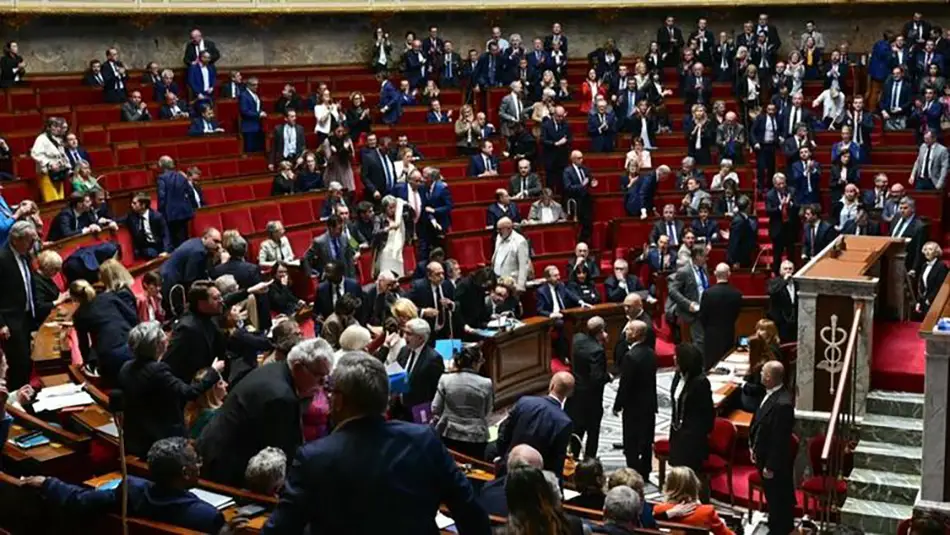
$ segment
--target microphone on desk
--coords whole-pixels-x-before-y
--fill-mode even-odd
[[[124,391],[117,389],[112,389],[109,394],[109,410],[113,415],[117,431],[119,447],[120,463],[122,479],[121,490],[121,518],[123,531],[123,535],[128,535],[128,475],[126,459],[124,436]]]

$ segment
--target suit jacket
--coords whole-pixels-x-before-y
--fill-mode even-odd
[[[670,277],[669,286],[669,299],[675,306],[676,315],[682,318],[688,323],[692,323],[699,318],[697,313],[690,311],[690,303],[694,302],[700,304],[700,298],[699,287],[694,273],[692,264],[691,263],[677,269]]]
[[[167,120],[171,120],[177,118],[174,112],[171,107],[164,103],[159,110],[160,119]],[[187,106],[179,102],[178,109],[179,113],[183,113],[187,116],[191,114]]]
[[[417,405],[424,404],[428,407],[432,403],[441,377],[445,370],[443,358],[429,345],[424,344],[411,369],[408,371],[409,359],[412,352],[408,346],[403,347],[396,359],[402,367],[407,370],[409,390],[402,395],[402,405],[407,411]]]
[[[643,419],[645,423],[654,421],[655,415],[658,411],[658,404],[656,390],[656,375],[657,365],[655,353],[646,340],[633,346],[622,357],[620,367],[620,379],[617,393],[613,407],[614,412],[623,410],[624,421],[631,417],[631,422],[636,419]]]
[[[794,136],[797,124],[802,123],[808,126],[809,131],[813,130],[813,126],[815,120],[812,112],[803,105],[800,109],[800,113],[796,113],[799,122],[790,124],[793,120],[793,106],[788,106],[780,116],[779,127],[779,136],[787,138]],[[791,134],[788,133],[791,126]]]
[[[430,281],[426,278],[413,281],[408,297],[420,310],[426,308],[432,308],[441,311],[441,307],[435,300]],[[443,298],[455,302],[455,288],[449,281],[443,280],[440,287]],[[437,318],[427,318],[432,330],[431,339],[435,339],[437,334],[436,327]],[[446,314],[443,319],[448,326],[448,317]]]
[[[927,239],[926,226],[922,220],[915,214],[909,223],[903,228],[899,237],[906,238],[911,238],[906,250],[907,252],[905,265],[908,270],[913,270],[918,268],[923,258],[921,251],[923,245]],[[898,213],[891,222],[889,235],[893,236],[896,229],[901,226],[902,220]]]
[[[538,315],[545,316],[550,316],[553,311],[553,299],[550,285],[546,283],[538,287],[536,291],[536,305]],[[562,311],[566,308],[572,308],[580,305],[580,298],[574,294],[562,283],[558,283],[554,290],[560,299],[560,310]]]
[[[104,77],[101,71],[98,76],[90,71],[87,71],[83,78],[83,85],[91,87],[104,87]]]
[[[0,300],[0,328],[10,326],[11,330],[22,329],[30,330],[33,325],[23,325],[22,321],[30,312],[24,312],[27,308],[27,293],[22,277],[18,259],[16,254],[10,246],[5,246],[0,251],[0,290],[5,299]],[[31,295],[35,296],[35,275],[30,265],[31,277]],[[45,317],[40,319],[45,322]]]
[[[600,116],[594,109],[592,112],[588,114],[588,120],[587,125],[588,129],[588,133],[591,137],[600,136],[612,136],[617,133],[618,127],[618,123],[617,118],[613,111],[607,111],[604,115],[604,123],[606,126],[602,132],[600,128],[601,126]]]
[[[366,190],[367,196],[371,196],[378,191],[382,197],[391,192],[387,183],[387,179],[384,166],[389,164],[393,185],[395,185],[396,178],[396,172],[395,167],[392,161],[381,147],[378,151],[368,148],[362,148],[361,155],[360,178]]]
[[[791,451],[791,442],[794,424],[794,405],[791,394],[783,388],[769,396],[756,411],[753,417],[750,429],[750,448],[754,455],[755,467],[760,470],[767,469],[775,473],[787,475],[791,472],[794,462]]]
[[[47,241],[57,241],[64,238],[74,236],[82,233],[82,229],[98,222],[92,210],[77,215],[70,207],[65,207],[59,212],[51,223],[47,236]]]
[[[729,265],[739,264],[744,267],[752,265],[757,248],[757,220],[745,214],[737,214],[733,216],[730,228],[730,233],[726,258]]]
[[[645,260],[649,265],[653,272],[657,272],[668,271],[674,269],[676,265],[676,256],[677,256],[675,248],[669,247],[664,257],[656,247],[651,247],[645,254]]]
[[[147,108],[141,109],[130,102],[124,102],[121,106],[120,110],[121,112],[121,120],[125,122],[135,122],[150,121],[151,119],[149,112]]]
[[[169,170],[161,174],[157,179],[158,199],[158,209],[168,223],[186,220],[193,218],[196,208],[194,198],[195,191],[199,191],[188,182],[187,178],[182,172],[175,170]],[[202,198],[202,206],[205,203]]]
[[[867,224],[860,228],[860,235],[871,236],[880,236],[881,234],[880,225],[873,221],[868,220]],[[844,224],[841,230],[840,234],[845,235],[858,235],[858,229],[857,220],[851,219]]]
[[[930,158],[929,173],[929,177],[936,190],[943,190],[947,175],[950,168],[950,153],[945,146],[935,142],[932,146]],[[917,180],[921,180],[923,176],[928,148],[927,144],[922,144],[919,149],[918,156],[913,166],[911,174]]]
[[[761,112],[756,118],[750,130],[750,145],[754,147],[755,144],[765,145],[766,121],[767,114]],[[782,131],[781,126],[782,122],[780,117],[774,117],[774,133],[773,146],[779,145],[779,135],[785,135],[788,130]]]
[[[230,81],[222,84],[220,94],[220,98],[230,99],[234,99],[238,98],[244,89],[244,85]]]
[[[672,416],[670,436],[670,463],[676,466],[700,467],[708,455],[708,436],[713,428],[715,415],[710,382],[704,374],[689,379],[678,397],[672,395]],[[671,387],[671,392],[675,393],[682,378],[679,374],[675,374]]]
[[[920,267],[920,271],[917,284],[917,293],[918,297],[917,302],[921,307],[923,313],[926,313],[936,297],[948,273],[948,269],[946,264],[941,259],[937,259],[926,278],[924,277],[926,264],[922,263]]]
[[[607,277],[604,284],[607,296],[607,302],[618,303],[622,303],[629,293],[636,293],[641,295],[641,297],[646,298],[648,294],[647,290],[642,284],[638,277],[628,274],[626,278],[626,289],[620,286],[620,281],[613,275]]]
[[[661,235],[668,235],[668,226],[666,221],[662,219],[654,222],[650,235],[650,243],[653,244],[657,243],[658,239]],[[676,234],[675,238],[676,240],[676,244],[679,245],[681,236],[682,236],[684,226],[682,221],[678,220],[673,220],[673,227]],[[672,244],[672,237],[671,238],[671,246]]]
[[[260,115],[262,109],[259,95],[253,94],[250,90],[244,89],[238,97],[239,110],[241,118],[241,133],[257,133],[262,131],[262,123]],[[256,101],[254,96],[258,96]]]
[[[106,102],[110,102],[114,103],[123,101],[126,94],[126,85],[128,77],[127,73],[123,74],[118,73],[117,69],[125,66],[120,62],[113,62],[107,61],[102,64],[100,74],[102,75],[103,83],[102,85]],[[113,63],[116,68],[113,68]]]
[[[795,200],[796,196],[793,188],[787,188],[786,191],[789,197],[788,204],[786,211],[788,221],[784,221],[779,192],[773,188],[767,192],[765,201],[766,207],[766,213],[769,219],[769,236],[773,241],[785,229],[797,229],[799,225],[799,206]],[[791,239],[792,235],[787,237]]]
[[[125,427],[127,450],[134,455],[145,456],[153,443],[164,438],[187,435],[182,408],[188,402],[194,400],[217,383],[219,375],[213,370],[194,383],[182,381],[175,377],[167,363],[160,361],[145,361],[134,360],[125,363],[119,372],[118,385],[125,393],[125,411],[131,418]]]
[[[739,290],[727,283],[717,283],[709,287],[704,293],[700,303],[699,319],[704,329],[705,335],[703,348],[707,367],[711,367],[724,357],[726,353],[736,345],[735,323],[742,306],[742,294]]]
[[[698,78],[693,75],[689,75],[686,79],[684,86],[684,94],[685,102],[688,107],[696,103],[709,104],[712,91],[712,78],[704,75]]]
[[[583,165],[577,166],[570,164],[565,167],[563,174],[564,197],[577,199],[590,197],[590,181],[594,178],[589,168]],[[586,186],[582,181],[582,174],[587,182]]]
[[[713,219],[707,218],[704,222],[697,218],[690,223],[690,227],[696,234],[697,239],[705,239],[706,243],[717,243],[719,240],[719,223]]]
[[[305,254],[306,261],[310,268],[312,274],[322,274],[325,264],[332,260],[338,261],[343,269],[345,277],[351,278],[355,278],[356,274],[356,268],[354,260],[355,252],[350,243],[342,234],[339,238],[339,256],[335,258],[332,253],[329,232],[325,232],[312,240],[312,244]]]
[[[382,121],[387,124],[395,123],[398,119],[402,112],[401,107],[401,100],[400,93],[393,83],[386,79],[381,86],[379,103],[378,105],[382,113]]]
[[[611,381],[607,369],[605,348],[595,339],[586,333],[576,333],[573,338],[572,345],[572,363],[575,382],[574,398],[591,398],[598,403],[602,400],[604,386]]]
[[[543,206],[542,201],[539,200],[532,203],[529,213],[528,219],[532,221],[541,221]],[[552,201],[550,208],[555,221],[559,221],[565,219],[565,214],[562,207],[559,203]]]
[[[526,117],[529,111],[523,98],[519,99],[520,114],[516,112],[514,96],[510,93],[501,99],[498,115],[501,122],[500,129],[501,136],[510,137],[513,132],[516,125],[523,124]]]
[[[202,432],[197,445],[204,462],[203,475],[213,481],[236,486],[242,486],[248,460],[265,447],[272,446],[281,449],[290,460],[303,442],[301,427],[301,401],[297,396],[289,366],[281,361],[258,368],[250,372],[229,392],[224,404]],[[229,444],[228,448],[222,448],[220,444]]]
[[[509,217],[515,224],[521,221],[520,212],[517,205],[512,202],[504,209],[497,203],[495,203],[489,206],[486,211],[486,226],[489,227],[494,228],[499,220],[503,217]]]
[[[284,152],[285,146],[284,131],[287,125],[278,125],[273,132],[269,162],[276,167],[280,161],[285,159]],[[301,125],[295,123],[293,130],[296,140],[296,149],[290,158],[286,158],[295,164],[297,160],[307,148],[306,143],[306,137],[304,129]]]
[[[211,134],[215,134],[216,129],[220,128],[220,124],[215,120],[207,121],[201,117],[197,117],[192,119],[192,121],[188,133],[189,136],[199,136]],[[206,131],[206,122],[211,131]]]
[[[217,72],[213,64],[207,64],[209,90],[205,91],[204,81],[202,75],[200,64],[191,64],[187,69],[186,76],[186,80],[193,99],[197,99],[201,95],[210,98],[214,96]]]
[[[210,275],[213,280],[223,275],[233,275],[240,289],[246,289],[261,281],[260,269],[258,265],[248,262],[241,258],[231,257],[228,261],[217,265],[210,270]]]
[[[913,92],[912,83],[907,79],[902,78],[900,81],[900,87],[898,92],[897,87],[897,82],[893,80],[884,84],[884,88],[878,105],[879,111],[886,111],[892,115],[892,104],[896,103],[896,106],[899,110],[898,115],[903,115],[908,113],[912,104],[912,98]],[[895,91],[897,91],[896,96],[896,102],[894,99]]]
[[[438,223],[441,228],[441,233],[448,233],[451,226],[451,211],[454,205],[448,184],[440,180],[428,187],[422,186],[422,202],[424,207],[432,207],[436,212],[432,214],[425,213],[425,217],[431,222],[434,221]]]
[[[456,52],[449,54],[442,52],[435,57],[435,67],[439,75],[440,82],[444,85],[446,82],[453,83],[463,77],[462,57]],[[449,76],[449,66],[451,66],[451,76]]]
[[[195,44],[189,41],[186,45],[184,51],[183,63],[188,66],[196,62],[200,54],[198,45]],[[213,64],[220,59],[221,55],[214,42],[203,38],[204,51],[210,52],[210,64]]]
[[[176,324],[169,341],[168,349],[163,360],[170,368],[173,374],[181,380],[190,383],[198,371],[211,365],[215,358],[225,359],[226,355],[227,336],[217,326],[213,318],[202,314],[189,312]]]
[[[824,221],[820,221],[815,233],[815,241],[812,245],[812,234],[809,230],[807,223],[803,232],[802,254],[809,258],[813,257],[811,251],[813,250],[815,255],[819,254],[824,248],[834,240],[837,234],[833,226]]]
[[[480,153],[471,156],[469,166],[468,173],[470,177],[478,177],[487,171],[489,164],[497,173],[499,170],[499,164],[498,159],[494,156],[488,156],[488,161],[486,164],[486,159],[484,154],[480,152]]]
[[[634,217],[639,217],[644,209],[649,217],[653,212],[657,183],[656,174],[653,172],[641,176],[634,182],[633,186],[627,189],[624,195],[624,204],[627,215]],[[620,178],[622,186],[626,186],[627,180],[627,175]]]
[[[797,195],[796,200],[801,205],[819,201],[820,184],[822,171],[820,162],[812,160],[813,164],[810,170],[807,169],[805,163],[801,161],[792,163],[790,180]]]
[[[85,161],[91,163],[89,153],[81,147],[78,147],[74,150],[67,147],[63,147],[70,165],[74,170],[78,169],[79,161]]]
[[[330,281],[323,281],[317,287],[314,305],[314,312],[319,315],[325,318],[329,317],[334,311],[334,301],[331,293],[332,290]],[[357,281],[351,278],[344,278],[342,282],[344,293],[352,295],[363,300],[364,298],[362,289]]]
[[[543,469],[552,471],[560,478],[563,473],[564,460],[573,427],[572,419],[564,412],[559,401],[549,396],[522,396],[510,410],[506,419],[500,424],[497,442],[499,455],[505,460],[511,448],[520,444],[528,444],[540,452],[544,461]]]
[[[196,280],[209,278],[209,259],[208,254],[200,238],[191,238],[175,249],[162,265],[160,271],[164,285],[170,288],[176,284],[182,284],[186,287]]]
[[[565,121],[557,123],[549,117],[543,120],[541,130],[541,141],[544,148],[543,152],[544,162],[556,162],[560,156],[566,162],[570,150],[572,138],[572,134],[568,125]],[[562,138],[566,138],[567,142],[559,146],[554,144]]]
[[[435,433],[425,426],[393,421],[387,422],[380,416],[368,416],[348,422],[323,439],[309,443],[299,450],[290,470],[280,501],[262,530],[263,534],[302,533],[307,525],[313,533],[400,533],[426,535],[439,534],[433,517],[441,504],[446,504],[460,533],[489,534],[489,518],[477,503],[471,486]],[[364,513],[366,502],[377,504],[373,515]],[[353,500],[354,495],[363,496],[360,500]]]
[[[501,53],[494,57],[488,52],[484,52],[480,57],[475,68],[474,76],[475,84],[483,88],[500,86],[502,81],[502,75],[504,67],[504,58]],[[490,82],[494,79],[494,85]]]
[[[510,195],[515,196],[520,194],[524,191],[528,197],[535,197],[540,195],[542,188],[540,182],[536,173],[530,173],[526,178],[527,186],[526,191],[522,189],[522,178],[520,174],[516,174],[509,179],[509,191]]]
[[[657,30],[656,36],[656,40],[659,46],[661,52],[665,52],[668,53],[675,49],[682,47],[685,43],[681,28],[674,26],[673,29],[673,38],[671,38],[668,27],[664,25]]]
[[[149,219],[149,224],[153,239],[151,243],[146,236],[143,218],[134,212],[130,212],[125,218],[124,223],[129,229],[132,236],[133,254],[136,259],[148,259],[153,258],[147,250],[152,249],[158,253],[166,252],[170,253],[172,249],[168,227],[164,217],[159,213],[149,209],[146,214]]]

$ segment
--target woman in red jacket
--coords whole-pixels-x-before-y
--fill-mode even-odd
[[[591,68],[588,72],[587,78],[581,88],[582,96],[582,101],[580,107],[580,111],[585,114],[589,113],[594,106],[594,102],[597,96],[601,96],[605,97],[607,88],[605,84],[598,80],[597,74],[595,69]]]

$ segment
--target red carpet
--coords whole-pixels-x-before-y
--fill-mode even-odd
[[[749,507],[750,503],[748,480],[749,475],[756,471],[752,465],[733,465],[733,489],[735,497],[735,505],[741,507]],[[725,503],[729,503],[727,475],[723,473],[712,477],[710,483],[712,497]],[[803,515],[803,500],[801,491],[796,488],[796,502],[795,514],[798,518]],[[753,502],[757,508],[767,511],[767,505],[761,505],[766,501],[761,492],[757,490]]]
[[[925,348],[924,341],[917,336],[921,323],[911,322],[875,322],[874,331],[871,380],[871,389],[924,393]]]

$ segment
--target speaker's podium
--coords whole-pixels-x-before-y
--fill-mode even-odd
[[[906,240],[899,238],[845,235],[838,237],[794,275],[798,293],[798,341],[796,375],[797,387],[796,410],[830,414],[841,373],[851,328],[857,326],[852,380],[855,386],[854,415],[863,415],[870,386],[870,362],[873,346],[873,322],[875,317],[903,318],[905,314]]]

